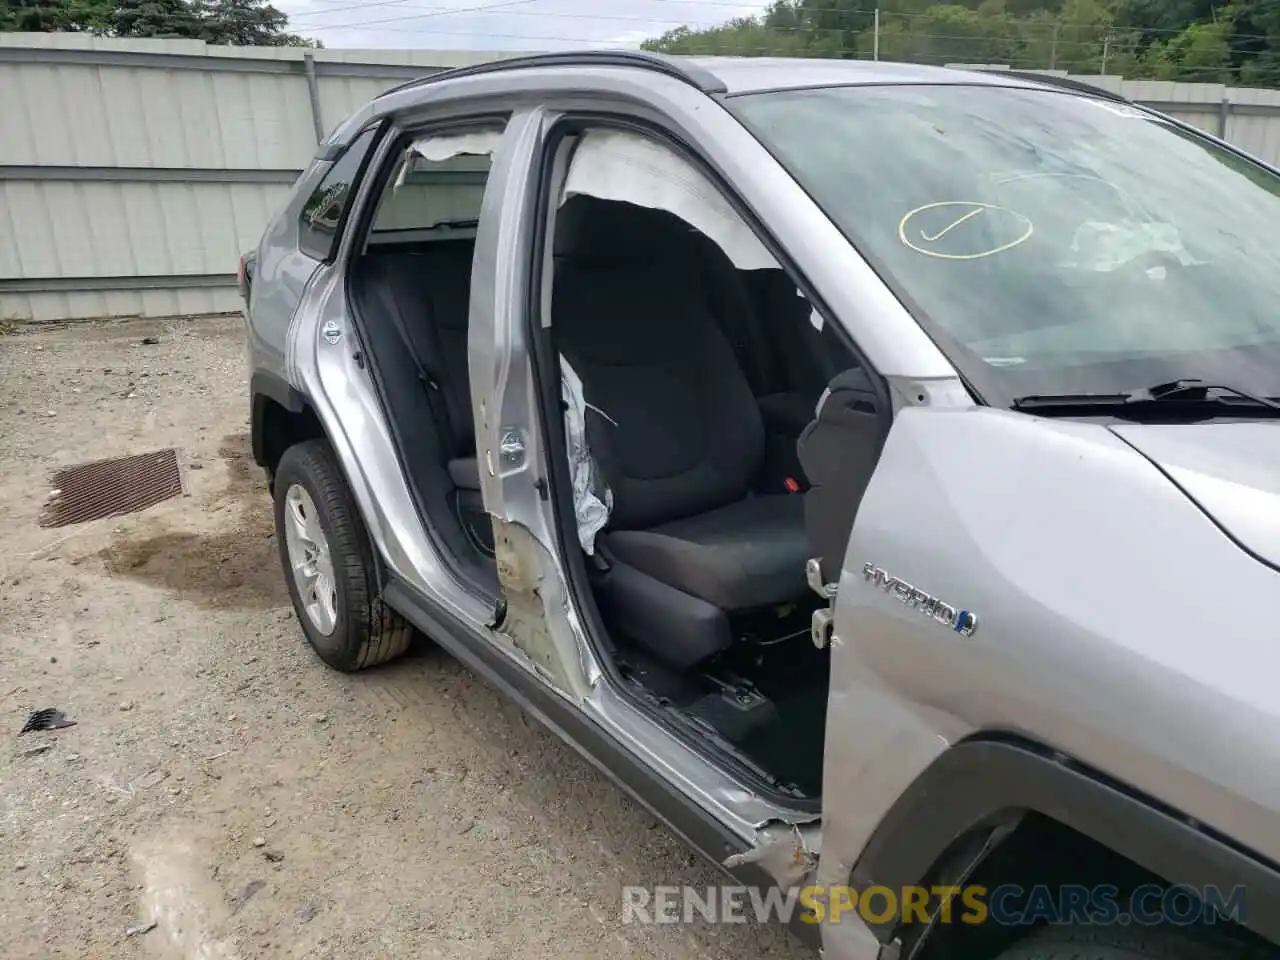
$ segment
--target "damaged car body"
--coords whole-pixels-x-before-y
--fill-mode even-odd
[[[633,52],[542,55],[442,73],[388,91],[347,118],[326,140],[242,271],[250,345],[254,456],[270,477],[283,569],[305,638],[329,665],[350,672],[395,658],[416,631],[440,644],[563,738],[699,852],[745,885],[817,892],[793,926],[832,959],[1041,956],[1114,933],[1112,957],[1252,955],[1280,944],[1280,712],[1271,689],[1280,664],[1271,626],[1280,618],[1280,313],[1280,245],[1262,245],[1280,220],[1280,174],[1215,140],[1104,92],[1041,78],[850,62],[662,58]],[[945,896],[904,911],[904,891],[1097,887],[1248,891],[1246,912],[1156,931],[1114,921],[949,923]],[[820,908],[874,889],[895,893],[893,910]],[[1156,175],[1139,165],[1153,154],[1167,159]]]

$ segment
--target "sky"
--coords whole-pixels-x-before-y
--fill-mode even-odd
[[[290,17],[289,31],[321,40],[327,48],[376,48],[450,50],[550,50],[596,46],[638,46],[641,41],[682,25],[695,29],[717,25],[735,17],[752,15],[761,11],[768,3],[737,0],[273,0],[273,5]]]

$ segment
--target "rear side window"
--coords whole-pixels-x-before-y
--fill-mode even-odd
[[[333,165],[304,205],[300,218],[300,248],[307,254],[320,260],[328,260],[334,252],[344,218],[351,204],[359,178],[366,164],[377,128],[371,127],[361,133]]]
[[[410,154],[407,158],[399,180],[384,197],[372,226],[373,233],[382,234],[447,227],[474,227],[478,221],[491,162],[489,155],[460,155],[437,161]]]
[[[369,237],[370,244],[392,244],[470,234],[477,228],[494,151],[501,141],[503,127],[484,127],[427,135],[411,142],[399,159],[394,175],[380,199]]]

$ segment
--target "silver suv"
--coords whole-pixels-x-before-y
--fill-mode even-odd
[[[270,477],[285,577],[305,636],[325,663],[349,672],[395,658],[417,630],[457,656],[574,746],[747,891],[777,893],[791,923],[834,960],[911,957],[1203,958],[1271,953],[1280,933],[1280,383],[1280,174],[1212,137],[1105,92],[1048,78],[860,62],[691,59],[592,52],[517,59],[430,76],[380,95],[333,131],[241,270],[250,336],[253,452]]]

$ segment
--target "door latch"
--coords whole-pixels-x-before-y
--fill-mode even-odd
[[[500,446],[500,459],[503,466],[507,468],[519,467],[524,463],[526,450],[524,439],[521,431],[514,429],[507,429],[502,436]]]
[[[826,601],[826,606],[813,611],[811,622],[811,639],[817,649],[824,649],[833,644],[834,601],[837,593],[837,584],[824,582],[820,558],[810,558],[806,563],[806,581],[811,590]]]
[[[811,639],[817,649],[824,649],[831,645],[833,638],[832,626],[833,622],[833,609],[830,606],[813,611],[811,625]]]
[[[834,583],[824,583],[820,558],[809,558],[806,563],[806,581],[811,590],[821,598],[829,600],[834,599],[838,586]]]

